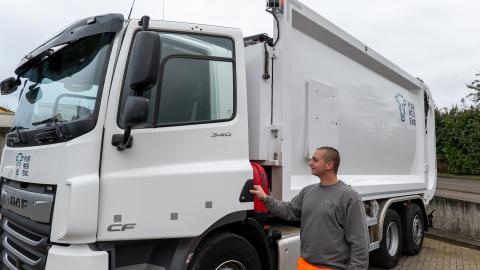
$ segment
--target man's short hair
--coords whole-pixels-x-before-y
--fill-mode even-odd
[[[340,155],[338,150],[332,147],[326,146],[321,147],[317,148],[317,150],[324,150],[325,154],[324,157],[324,161],[327,163],[332,161],[334,164],[334,172],[337,173],[340,165]]]

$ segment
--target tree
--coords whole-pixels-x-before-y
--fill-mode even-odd
[[[469,84],[465,85],[469,88],[473,90],[474,91],[466,96],[466,97],[470,99],[475,105],[480,106],[480,73],[477,73],[475,76],[478,78],[476,79]]]

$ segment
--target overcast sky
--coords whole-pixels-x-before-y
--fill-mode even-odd
[[[480,72],[480,40],[478,15],[480,11],[480,1],[476,0],[399,0],[302,0],[309,6],[321,15],[349,33],[412,75],[423,79],[430,86],[435,101],[438,107],[449,107],[457,103],[471,91],[464,85],[473,81],[475,73]],[[43,0],[3,0],[0,12],[0,80],[12,76],[15,66],[22,57],[67,25],[80,18],[107,13],[123,13],[126,18],[133,0],[89,0],[77,1]],[[229,26],[241,28],[245,36],[263,32],[272,33],[272,17],[264,11],[265,0],[181,0],[165,0],[165,12],[163,12],[163,0],[137,0],[131,16],[138,18],[146,14],[153,19],[161,19],[165,15],[165,20],[190,22]],[[0,106],[16,109],[16,96],[0,96]]]

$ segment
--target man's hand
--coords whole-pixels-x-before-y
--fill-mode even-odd
[[[267,195],[265,193],[260,185],[254,185],[254,190],[250,190],[250,193],[254,194],[258,198],[262,201],[264,201],[265,200]]]

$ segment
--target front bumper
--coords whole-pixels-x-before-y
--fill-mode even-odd
[[[94,251],[87,245],[76,245],[64,246],[52,245],[48,252],[48,255],[45,270],[86,270],[84,269],[93,270],[108,270],[109,256],[106,251]]]

